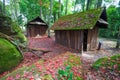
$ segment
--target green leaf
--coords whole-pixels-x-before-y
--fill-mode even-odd
[[[64,74],[64,76],[68,77],[66,76],[68,76],[68,72],[65,71]]]
[[[71,66],[69,64],[66,68],[67,71],[71,69]]]
[[[62,75],[66,74],[65,73],[65,71],[63,70],[59,70],[58,73]]]
[[[72,80],[73,77],[73,73],[71,71],[70,76],[70,80]]]

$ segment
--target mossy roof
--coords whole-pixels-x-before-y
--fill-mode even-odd
[[[103,11],[103,8],[97,8],[99,9],[95,9],[84,11],[86,12],[81,12],[73,14],[72,14],[65,16],[62,17],[57,20],[52,27],[53,30],[73,30],[88,29],[93,29],[93,28],[96,24],[100,17]]]

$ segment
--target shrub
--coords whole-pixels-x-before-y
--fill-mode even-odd
[[[93,68],[97,70],[102,67],[105,67],[107,70],[107,68],[111,68],[111,70],[113,70],[116,64],[118,68],[120,71],[120,60],[119,62],[120,58],[120,54],[116,54],[118,55],[111,56],[110,58],[107,57],[98,59],[93,65]]]

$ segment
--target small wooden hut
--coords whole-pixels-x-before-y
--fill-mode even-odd
[[[80,51],[95,50],[97,49],[97,43],[98,29],[101,28],[107,28],[108,24],[107,21],[107,17],[105,8],[101,8],[97,9],[89,10],[87,11],[78,13],[65,16],[58,19],[58,21],[56,21],[52,27],[52,28],[55,32],[55,41],[58,43],[70,48],[72,48]]]
[[[48,25],[39,17],[37,17],[31,21],[27,23],[27,36],[30,37],[36,37],[38,35],[43,36],[46,32],[47,28],[48,30]]]

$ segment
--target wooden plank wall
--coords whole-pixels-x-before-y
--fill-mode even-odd
[[[29,27],[27,27],[27,31],[28,37],[35,37],[39,34],[41,36],[42,36],[46,33],[47,27],[46,26],[34,25],[29,25]]]
[[[87,46],[87,50],[96,50],[97,49],[97,45],[98,41],[97,43],[98,31],[98,27],[96,26],[95,25],[94,29],[90,30],[88,30],[88,35]]]
[[[77,50],[82,51],[83,41],[83,31],[81,30],[55,30],[55,41],[60,44],[67,47],[72,48]]]

